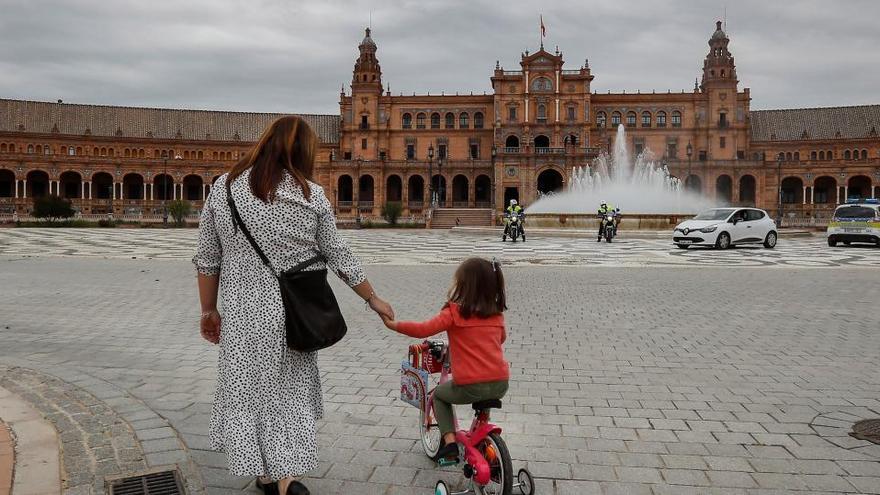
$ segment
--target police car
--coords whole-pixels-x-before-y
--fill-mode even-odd
[[[839,241],[848,246],[851,242],[867,243],[873,243],[880,246],[880,200],[874,199],[848,201],[846,204],[837,207],[827,229],[827,241],[829,246],[835,247]]]

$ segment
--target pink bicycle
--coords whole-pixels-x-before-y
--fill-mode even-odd
[[[473,403],[474,418],[468,430],[460,429],[456,418],[456,440],[459,446],[458,462],[437,458],[441,445],[441,434],[433,416],[433,387],[429,390],[429,375],[440,373],[439,384],[450,380],[451,368],[448,355],[448,346],[445,341],[431,339],[409,347],[409,360],[403,362],[401,394],[403,400],[420,408],[419,422],[421,443],[426,454],[442,466],[455,464],[463,461],[463,475],[471,481],[471,489],[461,492],[450,492],[445,482],[439,480],[435,487],[435,495],[463,495],[471,493],[478,495],[512,495],[515,487],[524,495],[534,495],[534,481],[527,469],[519,469],[514,483],[511,459],[507,446],[501,436],[501,428],[489,422],[489,411],[494,408],[502,408],[501,400],[490,400]]]

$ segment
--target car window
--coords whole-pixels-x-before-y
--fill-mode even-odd
[[[750,221],[759,220],[763,218],[764,218],[765,214],[761,211],[759,210],[751,209],[747,211],[747,220]]]
[[[730,220],[731,222],[736,219],[742,220],[746,220],[746,211],[748,210],[739,210],[731,216]]]
[[[694,217],[694,220],[723,220],[727,218],[733,210],[731,209],[711,209],[702,212]]]
[[[875,213],[873,208],[862,206],[853,205],[851,206],[843,206],[838,208],[834,213],[834,217],[840,219],[872,218],[874,217]]]

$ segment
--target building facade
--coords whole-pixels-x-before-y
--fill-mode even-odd
[[[349,89],[339,92],[339,115],[303,115],[321,138],[315,179],[324,186],[340,218],[376,217],[386,202],[401,202],[405,216],[422,217],[428,208],[500,208],[513,198],[529,205],[542,193],[564,188],[575,167],[589,166],[594,158],[613,147],[618,125],[626,126],[628,144],[636,153],[649,149],[689,188],[721,203],[758,206],[794,219],[825,218],[836,203],[851,197],[867,198],[880,196],[880,106],[751,111],[749,88],[741,88],[728,38],[719,22],[710,38],[701,73],[692,91],[598,94],[590,88],[594,77],[588,62],[567,69],[561,51],[522,52],[518,70],[506,70],[497,63],[491,77],[492,95],[392,95],[383,84],[378,48],[368,28],[360,45]],[[254,143],[262,130],[280,114],[117,107],[0,99],[0,214],[28,213],[34,197],[53,193],[69,198],[83,214],[159,215],[167,199],[187,199],[199,209],[215,178],[231,167]]]

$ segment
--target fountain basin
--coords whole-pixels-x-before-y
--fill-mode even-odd
[[[534,213],[526,215],[525,224],[527,228],[561,228],[598,229],[599,219],[596,214],[574,213]],[[635,214],[624,214],[621,219],[620,230],[671,230],[681,221],[692,218],[694,214]]]

